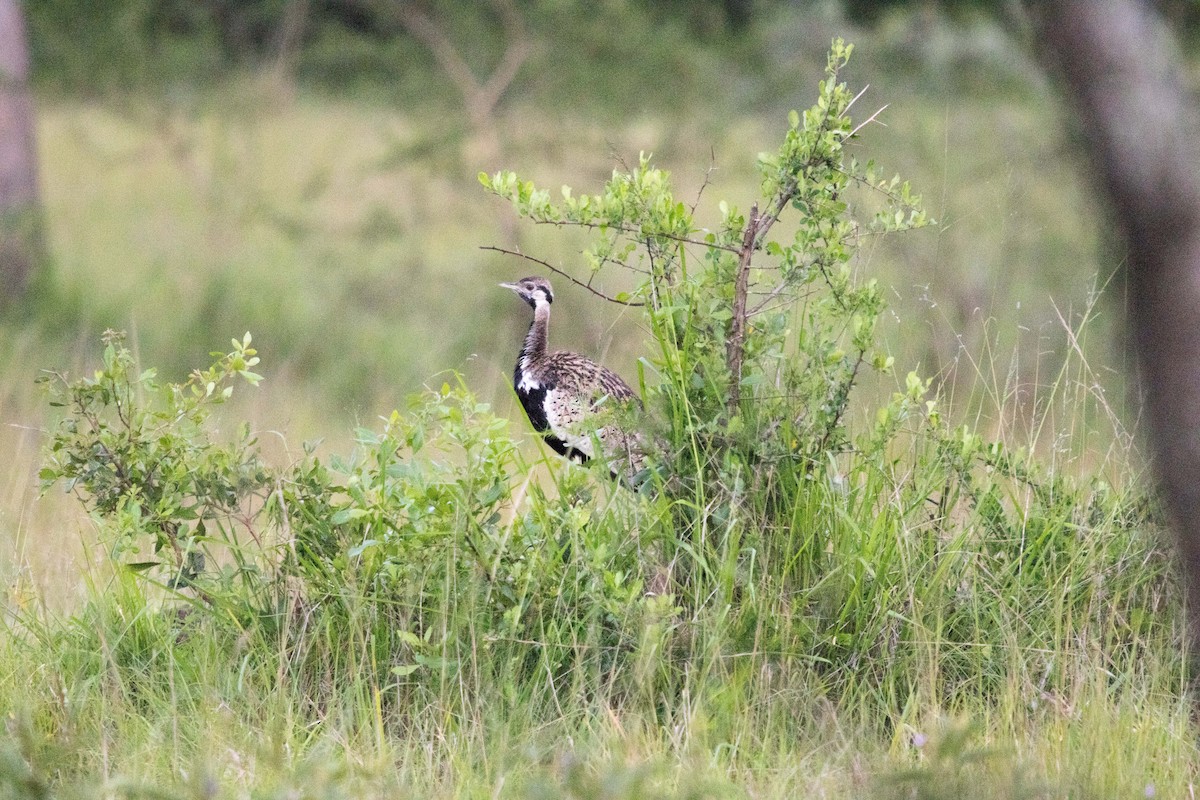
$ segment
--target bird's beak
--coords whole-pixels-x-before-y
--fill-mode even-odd
[[[514,284],[508,283],[499,283],[498,286],[504,288],[511,289],[509,290],[517,291],[518,287]]]

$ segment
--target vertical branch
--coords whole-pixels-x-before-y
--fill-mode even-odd
[[[743,236],[735,278],[732,320],[726,350],[726,363],[730,376],[730,386],[728,409],[730,417],[737,413],[741,399],[740,386],[744,361],[745,341],[748,318],[762,310],[763,304],[752,310],[747,310],[747,298],[749,291],[749,276],[753,255],[760,241],[779,219],[783,211],[796,196],[799,182],[793,178],[784,185],[765,215],[760,215],[757,202],[752,206]]]
[[[396,12],[402,26],[415,38],[428,48],[437,62],[461,94],[474,124],[473,111],[476,107],[474,99],[481,89],[479,81],[475,74],[449,38],[428,14],[411,3],[402,1],[396,4]]]
[[[480,87],[475,99],[482,109],[486,109],[485,116],[490,117],[501,98],[516,77],[521,67],[532,52],[532,47],[520,14],[511,0],[492,0],[492,5],[501,18],[505,34],[505,49],[500,62]]]
[[[283,11],[281,22],[274,41],[275,59],[273,70],[277,79],[281,85],[291,82],[297,61],[301,50],[310,9],[310,0],[289,0]]]
[[[726,352],[726,362],[730,377],[730,386],[728,402],[728,409],[730,416],[736,415],[740,405],[740,388],[744,351],[747,317],[747,297],[749,285],[749,274],[753,255],[759,235],[760,219],[757,202],[751,208],[745,229],[734,284],[733,312]]]

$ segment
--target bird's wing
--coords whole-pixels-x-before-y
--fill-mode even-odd
[[[555,352],[547,358],[547,371],[554,374],[556,386],[588,399],[589,404],[594,407],[606,397],[621,401],[637,399],[636,393],[618,374],[585,357],[571,352]]]
[[[591,458],[595,455],[594,439],[598,438],[603,441],[609,436],[611,426],[603,423],[608,417],[606,411],[614,407],[610,401],[621,403],[637,399],[636,393],[616,374],[580,354],[561,351],[550,354],[545,360],[543,373],[547,388],[544,404],[549,431],[569,447]]]
[[[598,367],[597,386],[602,393],[616,400],[623,400],[637,399],[636,393],[620,376],[604,367]]]

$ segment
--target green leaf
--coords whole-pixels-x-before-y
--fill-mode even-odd
[[[352,547],[347,550],[347,555],[352,558],[357,558],[368,549],[379,544],[378,540],[368,539],[361,543]]]
[[[423,641],[415,634],[410,631],[404,630],[395,630],[391,634],[403,644],[413,648],[419,647]]]
[[[331,522],[338,525],[367,516],[372,512],[358,507],[347,507],[339,510],[331,517]]]

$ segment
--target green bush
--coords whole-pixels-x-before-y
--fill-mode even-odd
[[[166,567],[172,584],[188,583],[200,576],[205,563],[204,548],[211,539],[208,528],[213,525],[226,542],[232,541],[234,525],[248,519],[247,505],[256,497],[261,500],[270,486],[267,471],[256,456],[248,426],[242,425],[238,442],[226,446],[212,441],[205,427],[214,407],[231,397],[237,377],[255,385],[261,377],[249,369],[259,363],[249,333],[227,353],[205,370],[195,370],[184,384],[159,384],[154,368],[139,371],[121,333],[106,331],[102,366],[92,377],[71,381],[62,373],[49,373],[39,380],[48,387],[50,406],[68,409],[50,440],[47,462],[39,474],[45,488],[61,480],[68,490],[78,490],[85,505],[104,521],[113,538],[113,555],[118,561],[149,546],[162,561],[137,561],[135,568]]]
[[[323,460],[310,451],[293,466],[266,467],[246,430],[231,444],[212,440],[208,416],[257,361],[248,336],[182,384],[159,383],[153,370],[140,371],[120,336],[107,336],[103,369],[81,381],[52,377],[53,402],[65,408],[42,478],[78,489],[120,560],[190,602],[188,620],[234,650],[253,642],[244,661],[301,686],[315,708],[347,707],[402,728],[439,713],[461,719],[496,713],[535,726],[623,707],[667,726],[679,707],[712,723],[713,737],[743,718],[785,737],[805,728],[804,715],[761,698],[785,697],[803,709],[825,701],[856,710],[882,732],[918,704],[988,703],[1004,685],[1036,685],[1046,694],[1070,689],[1097,646],[1108,662],[1130,665],[1177,634],[1165,561],[1153,536],[1157,517],[1138,489],[1072,479],[1031,455],[944,424],[927,380],[911,371],[882,404],[859,399],[864,372],[890,373],[894,366],[875,334],[884,299],[877,285],[859,276],[858,246],[864,237],[917,228],[926,221],[907,185],[857,163],[847,150],[858,129],[847,114],[857,96],[838,80],[851,48],[836,41],[814,107],[792,115],[780,150],[761,159],[763,197],[746,212],[718,202],[719,219],[705,226],[646,157],[594,195],[550,194],[507,172],[481,180],[536,223],[585,228],[596,236],[586,256],[592,272],[622,270],[631,290],[612,299],[641,305],[655,350],[645,364],[644,442],[657,464],[650,481],[631,492],[583,468],[554,464],[551,486],[538,482],[507,427],[457,379],[416,397],[376,429],[360,430],[351,455]]]
[[[507,172],[480,176],[481,183],[534,223],[586,229],[595,235],[581,275],[553,268],[569,281],[633,286],[610,300],[641,306],[656,350],[643,364],[658,380],[647,380],[649,442],[661,442],[658,501],[670,509],[658,559],[673,570],[673,589],[696,618],[719,617],[721,636],[700,646],[688,639],[685,663],[704,653],[726,665],[729,651],[755,652],[769,663],[806,659],[835,691],[878,691],[893,698],[909,697],[932,667],[942,690],[983,695],[1011,676],[991,659],[1021,629],[1020,647],[1053,648],[1044,629],[1017,623],[1028,613],[1064,614],[1078,624],[1113,590],[1138,607],[1141,620],[1159,603],[1139,575],[1118,589],[1111,584],[1114,566],[1136,551],[1144,557],[1156,516],[1135,487],[1126,493],[1098,492],[966,428],[947,429],[925,378],[910,371],[889,401],[873,409],[855,396],[867,370],[889,375],[894,363],[875,333],[884,305],[881,287],[863,276],[856,255],[864,239],[919,228],[927,222],[918,198],[900,178],[881,180],[873,163],[860,164],[848,149],[860,128],[847,113],[860,98],[839,80],[852,48],[835,40],[815,106],[792,115],[779,151],[759,157],[763,195],[746,213],[720,200],[716,222],[698,222],[695,207],[674,195],[668,176],[645,157],[629,172],[617,171],[598,194],[552,193]],[[931,654],[917,645],[931,636],[947,646]],[[1097,527],[1111,531],[1111,537],[1088,535]]]

